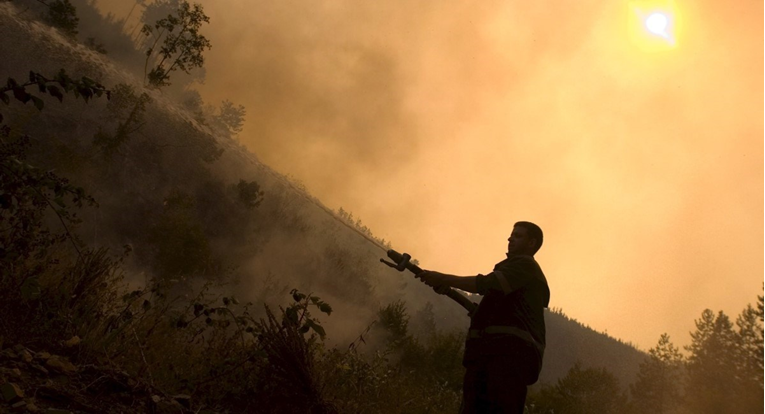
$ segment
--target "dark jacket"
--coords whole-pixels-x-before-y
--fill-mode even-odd
[[[546,342],[545,334],[544,309],[549,305],[550,293],[546,279],[539,265],[531,256],[513,255],[495,265],[494,270],[488,275],[478,275],[476,280],[479,293],[485,296],[472,317],[463,362],[466,365],[495,356],[506,356],[517,357],[520,369],[529,384],[536,382],[541,368]]]

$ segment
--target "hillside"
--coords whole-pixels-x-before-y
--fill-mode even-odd
[[[275,307],[286,302],[292,288],[318,296],[334,308],[332,315],[321,317],[330,344],[344,349],[374,321],[379,308],[402,299],[415,327],[417,315],[430,306],[439,330],[465,329],[468,321],[461,308],[405,275],[379,264],[384,250],[363,237],[319,200],[321,195],[310,195],[292,180],[266,166],[230,136],[221,133],[159,91],[145,91],[150,98],[138,127],[113,153],[94,145],[96,135],[117,131],[124,113],[102,98],[87,103],[67,96],[62,103],[46,96],[44,111],[17,102],[0,107],[8,125],[32,138],[28,161],[41,169],[53,170],[85,189],[98,203],[98,207],[78,210],[82,223],[76,231],[87,245],[109,246],[111,252],[119,252],[128,244],[132,253],[123,260],[123,272],[131,287],[145,286],[153,278],[172,282],[176,292],[194,292],[207,281],[214,281],[218,295]],[[68,40],[54,30],[28,18],[11,3],[0,4],[0,75],[25,80],[30,70],[52,76],[62,68],[73,77],[89,76],[111,89],[125,84],[123,99],[143,93],[140,80],[104,55]],[[633,381],[644,354],[630,346],[592,330],[560,313],[547,313],[548,348],[541,382],[553,383],[579,360],[586,367],[606,367],[626,386]],[[236,191],[239,182],[256,183],[261,193],[254,208],[241,206]],[[60,225],[51,217],[51,227]]]

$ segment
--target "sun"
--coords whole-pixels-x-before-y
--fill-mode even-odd
[[[670,36],[668,32],[669,22],[669,18],[666,14],[659,12],[654,12],[647,17],[644,22],[646,27],[648,31],[658,36],[665,38],[669,38]]]
[[[630,37],[633,43],[643,51],[652,52],[663,51],[673,49],[677,46],[678,27],[677,22],[677,11],[673,1],[667,0],[634,0],[629,2],[629,13],[628,22]]]

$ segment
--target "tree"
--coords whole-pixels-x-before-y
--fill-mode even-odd
[[[637,413],[664,413],[671,412],[680,404],[681,392],[680,383],[682,372],[683,359],[678,349],[671,342],[669,337],[666,333],[662,334],[656,347],[649,350],[649,358],[641,364],[636,383],[630,386],[633,399],[631,406],[632,410]]]
[[[599,413],[600,414],[623,413],[627,405],[626,396],[621,389],[617,378],[605,368],[582,368],[578,361],[569,371],[566,376],[558,380],[556,386],[544,386],[539,394],[530,396],[527,401],[528,413],[581,414]]]
[[[218,121],[233,135],[237,134],[241,132],[244,124],[244,117],[246,113],[245,107],[241,105],[235,106],[231,101],[225,100],[221,104],[216,120]]]
[[[765,295],[762,296],[757,296],[757,314],[760,318],[760,324],[761,328],[764,324],[765,326],[765,321],[762,316],[765,316],[765,310],[762,308],[765,308],[765,305],[763,305],[763,297],[765,297]],[[765,331],[762,329],[760,329],[760,337],[761,339],[764,333],[765,335]],[[765,290],[765,283],[763,283],[762,287],[764,292]]]
[[[43,2],[48,8],[48,12],[45,16],[45,21],[52,26],[58,28],[67,36],[74,39],[78,33],[78,27],[79,19],[76,14],[76,8],[71,4],[69,0],[56,0],[48,4]]]
[[[128,22],[129,22],[130,18],[136,7],[140,5],[141,6],[146,7],[145,4],[145,0],[135,0],[135,1],[128,14],[123,20],[122,30],[124,31]]]
[[[180,6],[182,0],[156,0],[151,2],[141,1],[141,5],[144,9],[139,20],[144,24],[152,25],[157,21],[175,12]]]
[[[738,339],[728,315],[721,311],[716,316],[711,310],[707,309],[702,312],[701,318],[695,321],[696,331],[691,333],[692,343],[685,348],[692,353],[688,359],[688,376],[686,392],[686,402],[688,407],[692,412],[701,414],[710,413],[735,413],[740,412],[737,395],[739,382],[737,378],[738,352]]]
[[[212,47],[210,41],[199,32],[203,23],[209,23],[209,17],[204,13],[203,8],[199,3],[192,6],[186,1],[181,1],[174,13],[156,21],[153,26],[146,24],[142,27],[142,32],[150,41],[151,45],[146,51],[146,58],[144,68],[144,80],[149,86],[157,88],[169,85],[170,73],[179,69],[187,74],[195,67],[201,68],[204,63],[203,51]],[[152,69],[148,70],[151,64]]]
[[[412,319],[412,326],[411,331],[421,337],[426,338],[436,333],[437,329],[436,320],[433,306],[431,302],[427,302],[414,316]]]
[[[384,307],[379,310],[377,315],[380,325],[389,333],[389,342],[394,344],[405,340],[408,335],[408,331],[409,317],[407,313],[405,304],[402,300],[398,300]]]
[[[240,179],[236,186],[237,200],[248,209],[251,210],[259,206],[263,199],[264,192],[260,190],[260,185],[254,181],[249,182]]]
[[[749,304],[736,319],[738,345],[737,360],[737,378],[740,382],[739,387],[739,400],[743,411],[751,412],[763,408],[763,334],[762,311],[762,296],[758,296],[758,308],[756,309]]]
[[[113,90],[113,97],[107,105],[107,110],[111,116],[111,119],[117,121],[117,125],[113,133],[106,132],[103,128],[99,127],[99,131],[94,134],[93,144],[101,149],[106,157],[110,156],[119,151],[120,147],[128,141],[133,133],[137,132],[144,126],[144,121],[143,116],[147,106],[152,100],[148,94],[144,93],[137,95],[133,87],[126,84],[117,84]]]
[[[183,108],[190,112],[195,120],[201,125],[207,125],[204,103],[200,94],[196,89],[184,89],[181,94],[180,101]]]

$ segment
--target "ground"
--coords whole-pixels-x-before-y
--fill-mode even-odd
[[[144,383],[108,366],[99,366],[91,364],[80,365],[70,362],[77,359],[79,338],[74,337],[54,353],[19,344],[3,347],[0,342],[0,413],[42,413],[47,414],[106,413],[120,414],[135,413],[215,413],[198,407],[191,408],[191,395],[167,395],[149,384]]]

